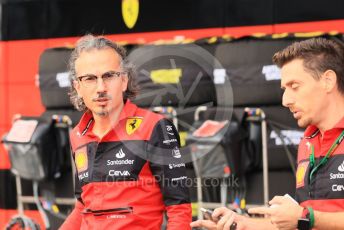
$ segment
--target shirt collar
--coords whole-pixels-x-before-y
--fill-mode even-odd
[[[311,138],[317,135],[318,133],[318,128],[316,126],[312,125],[311,125],[307,127],[304,133],[305,138]],[[330,130],[335,129],[344,129],[344,116],[343,118]]]
[[[86,111],[82,116],[79,123],[78,124],[79,133],[83,135],[86,133],[89,128],[93,125],[93,121],[94,121],[92,113],[90,111]],[[119,121],[135,115],[137,108],[138,107],[134,104],[128,99],[127,99],[123,107],[119,117]]]
[[[128,99],[127,99],[125,104],[124,105],[124,106],[120,114],[119,121],[120,121],[127,118],[128,117],[134,116],[136,112],[137,108],[138,107],[134,104]]]

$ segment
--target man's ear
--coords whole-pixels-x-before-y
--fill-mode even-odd
[[[122,77],[122,92],[125,92],[127,90],[128,86],[129,78],[128,80],[129,76],[127,74],[126,75]]]
[[[332,70],[326,70],[321,76],[324,83],[325,88],[326,92],[331,92],[337,88],[337,77],[336,73]]]

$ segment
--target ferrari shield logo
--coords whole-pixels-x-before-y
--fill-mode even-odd
[[[76,151],[75,156],[75,162],[77,170],[79,173],[87,170],[88,169],[88,165],[87,150],[86,148],[79,149],[81,150]]]
[[[132,29],[135,25],[137,21],[139,13],[139,0],[122,0],[122,15],[125,25],[130,29]]]
[[[140,126],[142,122],[142,117],[131,117],[133,118],[128,118],[126,122],[126,131],[128,135],[130,135],[136,131]]]
[[[299,188],[304,186],[304,181],[306,172],[309,162],[304,162],[300,163],[297,169],[296,176],[296,187]]]

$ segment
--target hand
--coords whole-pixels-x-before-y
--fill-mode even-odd
[[[190,224],[191,227],[202,227],[206,228],[210,230],[224,229],[228,229],[229,230],[231,225],[233,224],[235,215],[237,215],[236,213],[224,207],[222,207],[214,210],[213,214],[212,215],[212,219],[215,221],[207,220],[199,220],[195,221]]]
[[[198,220],[196,221],[195,221],[191,223],[190,224],[191,227],[202,227],[206,228],[210,230],[216,230],[216,223],[210,220]]]
[[[216,229],[219,230],[226,229],[230,230],[232,225],[233,224],[234,224],[236,218],[234,217],[238,216],[235,212],[231,211],[231,210],[224,207],[220,207],[220,208],[215,209],[213,213],[212,218],[217,221]],[[235,229],[237,229],[236,227]]]
[[[287,197],[281,196],[275,196],[269,203],[270,205],[274,205],[274,207],[262,207],[252,208],[247,211],[251,214],[260,214],[267,215],[267,217],[270,217],[271,223],[279,229],[285,230],[292,229],[296,229],[298,220],[302,215],[303,208]]]

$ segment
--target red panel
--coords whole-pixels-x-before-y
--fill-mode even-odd
[[[16,210],[8,210],[0,209],[0,229],[5,229],[6,224],[9,222],[12,217],[18,214]],[[46,228],[44,226],[43,220],[42,220],[38,211],[28,210],[24,212],[25,215],[31,218],[37,223],[39,224],[42,230],[45,230]]]
[[[265,35],[270,34],[273,32],[273,28],[272,25],[264,25],[260,26],[250,26],[234,27],[230,27],[224,28],[224,30],[225,34],[229,36],[238,38],[243,36],[256,35]]]
[[[272,25],[252,26],[230,27],[225,28],[225,34],[235,37],[239,37],[253,35],[265,35],[285,33],[311,32],[319,32],[328,33],[334,31],[344,33],[344,20],[330,20],[328,21],[302,22],[295,23],[279,24]]]
[[[184,40],[194,40],[206,37],[213,36],[221,36],[225,33],[223,28],[209,28],[207,29],[180,30],[168,31],[150,32],[138,33],[122,34],[106,35],[104,36],[116,42],[123,43],[127,43],[140,44],[151,43],[164,40],[167,41],[180,40],[181,42]],[[57,38],[47,39],[48,47],[74,47],[75,43],[80,37],[70,37],[68,38]],[[246,34],[249,32],[247,30]]]
[[[7,43],[2,41],[0,43],[0,84],[5,83],[7,80],[7,57],[6,59]]]
[[[3,145],[4,144],[0,144],[1,145],[0,148],[0,169],[10,169],[11,166],[8,154]],[[3,132],[0,134],[2,135],[5,133]]]
[[[334,31],[343,33],[344,31],[344,20],[329,20],[327,21],[307,22],[279,24],[274,25],[274,33],[281,33],[290,32],[288,33],[297,32],[326,32],[324,33],[332,32]]]
[[[7,152],[5,149],[3,144],[0,144],[0,169],[9,169],[10,167],[10,163]],[[2,137],[5,133],[9,131],[9,128],[5,126],[0,126],[0,138],[2,138]]]
[[[8,81],[11,83],[28,83],[33,84],[35,80],[35,77],[38,72],[38,68],[39,58],[41,54],[47,46],[47,40],[24,40],[22,41],[12,41],[8,42],[8,53],[7,57],[8,61]]]
[[[8,94],[8,89],[7,85],[8,75],[8,60],[6,54],[7,56],[7,42],[0,42],[0,112],[0,126],[6,125],[8,122],[8,98],[7,100]]]
[[[39,90],[35,84],[31,83],[33,84],[13,84],[9,86],[9,114],[10,120],[13,116],[13,115],[18,113],[23,115],[36,116],[40,115],[44,110],[43,105],[42,107],[41,100]]]
[[[8,115],[7,100],[7,96],[6,91],[7,93],[6,86],[8,86],[3,83],[0,83],[0,117],[0,126],[3,125],[7,124],[8,120]]]
[[[177,39],[194,40],[212,36],[221,36],[226,35],[234,37],[238,37],[263,34],[270,35],[274,33],[284,33],[307,32],[315,32],[319,31],[327,33],[334,31],[344,32],[344,20],[330,20],[326,21],[320,21],[306,22],[282,24],[270,25],[244,26],[236,27],[216,28],[198,29],[184,30],[166,31],[150,32],[138,33],[122,34],[106,35],[108,38],[118,42],[143,44],[146,43],[151,43],[164,40],[169,41]],[[68,38],[64,38],[48,39],[48,47],[55,47],[62,46],[73,47],[78,38],[74,37],[70,37]]]
[[[66,38],[53,38],[47,39],[47,48],[62,47],[68,47],[72,48],[74,47],[76,42],[80,37],[70,37]]]

